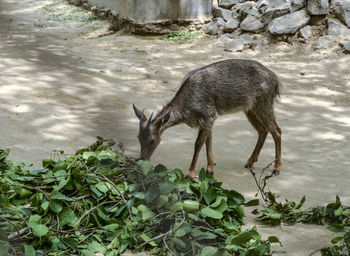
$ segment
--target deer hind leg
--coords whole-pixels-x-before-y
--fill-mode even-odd
[[[207,173],[213,176],[214,174],[214,168],[215,164],[212,149],[212,132],[210,131],[207,136],[206,140],[205,144],[206,143],[207,162],[207,170],[206,168]]]
[[[267,131],[272,135],[275,145],[275,162],[273,171],[272,175],[279,175],[282,163],[281,160],[281,138],[282,132],[280,128],[277,124],[275,120],[275,116],[272,107],[268,109],[265,109],[265,111],[255,111],[255,113],[257,117],[261,122],[264,126]]]
[[[188,172],[186,175],[186,177],[191,179],[194,178],[194,177],[196,173],[196,167],[198,159],[199,154],[201,149],[203,145],[206,141],[208,136],[208,131],[202,128],[200,128],[199,131],[195,144],[194,149],[194,153],[190,167]]]
[[[254,164],[258,159],[258,157],[266,139],[268,133],[265,127],[261,121],[256,117],[255,113],[251,111],[248,111],[245,113],[249,121],[256,130],[258,133],[258,139],[255,147],[252,153],[245,166],[247,168],[252,168]]]

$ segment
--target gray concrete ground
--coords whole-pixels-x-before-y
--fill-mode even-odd
[[[333,201],[338,194],[346,205],[350,205],[349,183],[350,179],[350,56],[339,56],[334,53],[314,52],[309,45],[292,46],[281,43],[267,47],[258,53],[246,50],[241,53],[228,53],[214,44],[215,38],[199,38],[182,44],[161,40],[155,37],[144,37],[119,33],[109,35],[107,22],[96,20],[88,14],[59,0],[1,0],[0,8],[0,148],[11,148],[11,159],[32,161],[36,167],[40,168],[40,160],[49,155],[53,149],[62,149],[68,153],[94,142],[96,136],[119,138],[124,143],[127,154],[138,155],[139,148],[136,136],[138,127],[131,105],[134,103],[141,108],[145,107],[148,114],[153,110],[159,110],[175,93],[183,76],[192,69],[224,58],[242,58],[258,60],[276,72],[283,82],[281,103],[276,105],[277,120],[283,131],[283,165],[281,175],[269,181],[269,189],[279,194],[281,199],[299,200],[304,194],[307,198],[306,206],[323,205]],[[225,186],[241,192],[249,199],[254,198],[257,189],[250,173],[243,167],[255,145],[257,135],[242,113],[220,117],[216,122],[213,139],[217,179],[223,181]],[[280,238],[288,255],[308,255],[319,248],[329,245],[332,235],[325,227],[301,224],[271,228],[255,222],[254,218],[248,213],[247,226],[256,225],[265,237],[273,234]],[[182,124],[166,131],[152,161],[164,164],[170,168],[180,168],[186,172],[191,159],[196,132]],[[275,149],[270,135],[254,168],[259,171],[273,160]],[[206,162],[203,150],[199,166],[204,166]]]

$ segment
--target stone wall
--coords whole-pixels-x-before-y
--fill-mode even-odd
[[[192,30],[200,29],[205,23],[212,19],[212,0],[69,0],[72,4],[83,6],[84,8],[92,10],[97,16],[112,20],[113,28],[117,30],[121,29],[136,33],[152,33],[159,34],[182,29],[187,26]]]
[[[247,47],[254,48],[259,47],[259,43],[267,43],[280,40],[291,42],[296,41],[306,43],[313,40],[317,49],[329,48],[340,45],[346,52],[349,44],[350,32],[350,0],[260,0],[256,1],[238,0],[221,0],[218,6],[214,6],[213,11],[214,19],[203,27],[205,32],[212,35],[220,35],[218,42],[224,44],[225,50],[230,51],[239,51]]]

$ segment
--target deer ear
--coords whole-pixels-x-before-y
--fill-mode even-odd
[[[157,121],[157,125],[158,129],[161,129],[169,120],[171,115],[171,111],[169,111],[158,120]]]
[[[168,122],[170,118],[171,112],[172,111],[168,111],[166,115],[162,118],[162,126]]]
[[[139,109],[133,104],[133,109],[135,113],[135,114],[140,121],[141,119],[142,116],[142,120],[144,123],[147,119],[146,115]]]

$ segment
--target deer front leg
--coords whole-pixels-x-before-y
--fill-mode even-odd
[[[214,174],[214,165],[215,167],[214,159],[212,151],[212,132],[210,131],[207,136],[206,143],[207,162],[207,170],[206,168],[207,173],[213,176]]]
[[[194,177],[196,173],[196,167],[198,159],[199,154],[202,147],[207,138],[208,134],[204,129],[200,129],[195,143],[194,149],[194,153],[192,161],[188,172],[186,175],[186,177],[191,179],[194,178]]]

